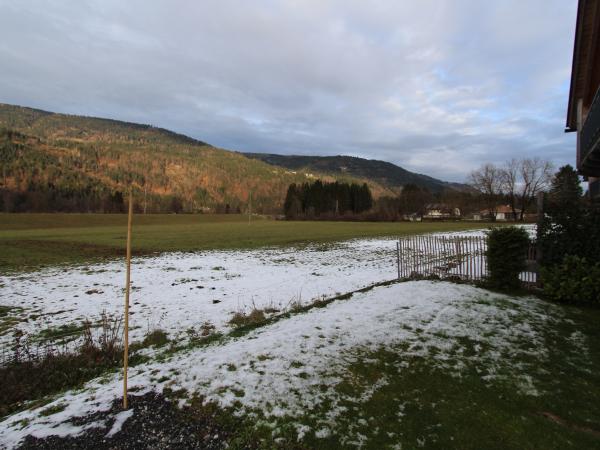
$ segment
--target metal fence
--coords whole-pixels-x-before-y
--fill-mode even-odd
[[[418,276],[436,276],[441,278],[454,277],[466,280],[480,281],[488,275],[486,252],[487,248],[487,236],[449,236],[419,235],[400,238],[397,243],[397,254],[398,278],[408,278]],[[527,269],[519,275],[521,280],[526,286],[534,286],[537,282],[536,250],[534,245],[530,245],[527,255]]]

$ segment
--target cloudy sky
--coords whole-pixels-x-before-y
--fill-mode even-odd
[[[168,128],[228,149],[258,152],[328,155],[343,154],[387,160],[411,170],[454,181],[463,181],[470,170],[487,161],[501,162],[512,157],[540,156],[553,160],[555,164],[574,163],[575,137],[564,132],[577,0],[390,0],[386,1],[338,0],[274,1],[44,0],[0,0],[0,102],[29,106],[59,112],[115,118]]]

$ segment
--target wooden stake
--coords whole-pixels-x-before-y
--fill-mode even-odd
[[[430,275],[434,275],[434,260],[435,256],[432,243],[432,239],[433,239],[431,235],[429,235],[428,238],[428,247],[429,259],[428,270]]]
[[[124,319],[124,355],[123,362],[124,366],[123,389],[123,408],[128,410],[127,387],[128,363],[129,325],[129,308],[130,286],[131,249],[132,220],[133,212],[133,196],[131,187],[130,186],[129,195],[129,207],[128,214],[127,237],[126,260],[126,281]]]
[[[416,243],[417,249],[417,272],[419,275],[423,275],[423,271],[421,269],[421,265],[423,253],[421,250],[421,236],[417,236],[417,245]]]
[[[401,278],[401,274],[400,257],[400,241],[398,241],[396,242],[397,246],[397,257],[398,275],[398,280],[402,279]]]
[[[410,245],[411,249],[410,249],[413,255],[413,262],[412,267],[410,273],[411,278],[412,278],[417,266],[417,253],[415,250],[415,237],[411,235],[410,240]]]
[[[401,265],[402,267],[401,274],[404,279],[406,276],[406,254],[407,256],[406,247],[406,242],[404,237],[400,240],[401,250]]]
[[[468,249],[468,267],[469,279],[472,280],[474,279],[473,270],[474,265],[473,262],[473,250],[472,246],[473,240],[472,242],[472,237],[469,237],[467,241]]]

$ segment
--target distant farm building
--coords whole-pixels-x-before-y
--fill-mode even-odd
[[[456,219],[461,217],[461,212],[459,208],[454,207],[444,204],[427,204],[425,207],[425,212],[423,215],[423,219],[428,220],[439,220]]]
[[[402,216],[403,220],[413,222],[420,222],[422,221],[422,217],[420,214],[416,213],[411,213],[413,214],[405,214]]]
[[[498,205],[495,210],[490,210],[488,209],[480,211],[479,214],[474,214],[473,219],[476,220],[490,220],[488,219],[499,221],[515,221],[519,219],[520,214],[521,210],[517,208],[513,212],[513,209],[508,205]]]

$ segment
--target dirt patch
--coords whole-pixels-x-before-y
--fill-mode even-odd
[[[584,427],[571,423],[564,419],[556,415],[549,412],[542,412],[541,415],[551,421],[566,428],[568,428],[577,431],[586,433],[591,435],[597,438],[600,438],[600,431],[598,430],[587,427]]]

